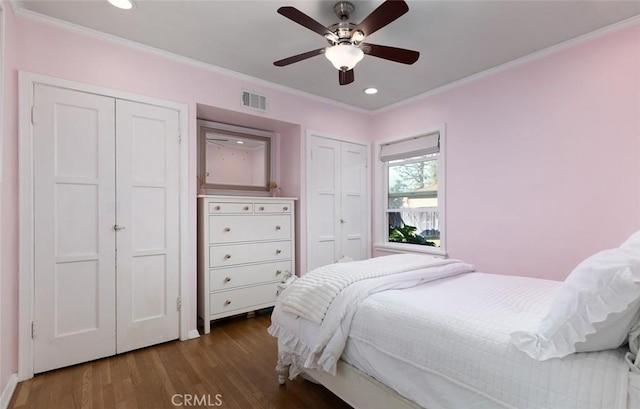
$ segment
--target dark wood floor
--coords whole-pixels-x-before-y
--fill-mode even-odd
[[[278,385],[275,371],[277,343],[266,331],[270,321],[270,315],[266,313],[249,319],[242,317],[214,322],[209,335],[185,342],[176,341],[37,375],[32,379],[19,384],[8,408],[66,409],[77,408],[109,409],[113,408],[158,409],[164,408],[215,407],[234,409],[273,408],[316,408],[347,409],[351,407],[323,387],[301,379],[287,382],[286,386]]]

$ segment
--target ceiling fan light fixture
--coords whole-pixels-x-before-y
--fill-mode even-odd
[[[364,40],[365,36],[363,32],[359,30],[355,30],[357,31],[354,31],[351,37],[351,40],[357,43],[361,42]]]
[[[118,8],[126,10],[133,8],[133,2],[130,0],[108,0],[109,3]]]
[[[349,44],[338,44],[326,49],[325,54],[326,57],[336,69],[346,71],[353,69],[357,63],[363,59],[364,53],[360,48]]]

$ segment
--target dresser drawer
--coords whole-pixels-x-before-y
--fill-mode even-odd
[[[259,216],[230,215],[226,216],[209,216],[209,241],[211,244],[250,241],[277,240],[287,240],[291,238],[291,217],[288,215],[267,215]]]
[[[210,307],[209,312],[211,315],[227,313],[236,310],[246,310],[253,306],[260,306],[260,308],[270,305],[274,305],[276,299],[278,282],[269,284],[261,285],[214,293],[209,294]]]
[[[237,287],[261,283],[272,282],[280,280],[288,272],[292,271],[292,261],[284,261],[244,266],[240,266],[217,269],[213,269],[209,271],[209,291],[215,291],[231,289]]]
[[[255,203],[254,208],[256,214],[263,213],[285,213],[289,214],[292,213],[292,203],[282,202],[284,203]]]
[[[209,267],[220,267],[248,263],[287,260],[291,259],[291,241],[277,241],[279,242],[256,243],[229,245],[209,246]]]
[[[237,202],[210,202],[208,208],[209,214],[251,214],[253,211],[253,203]]]

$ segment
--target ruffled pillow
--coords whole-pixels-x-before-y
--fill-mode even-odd
[[[553,358],[560,358],[576,352],[586,352],[617,348],[626,342],[631,327],[637,322],[640,315],[640,252],[625,247],[602,251],[584,260],[569,275],[559,290],[547,316],[540,323],[537,332],[518,331],[511,334],[511,338],[516,347],[538,361]]]
[[[629,366],[630,370],[640,375],[640,320],[631,327],[629,334],[628,342],[629,346],[629,351],[625,355],[625,359]],[[640,399],[640,395],[638,395],[638,399]],[[640,387],[640,383],[638,386]]]
[[[630,236],[620,247],[620,248],[629,250],[638,253],[640,253],[640,231],[638,231]]]

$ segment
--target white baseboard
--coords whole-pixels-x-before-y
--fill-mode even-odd
[[[13,394],[16,388],[18,382],[18,378],[17,374],[12,374],[9,379],[8,383],[0,396],[0,409],[7,409],[11,400]]]
[[[190,332],[189,330],[188,336],[189,338],[187,339],[192,339],[199,338],[200,334],[199,334],[198,330],[191,330]],[[4,409],[2,408],[0,408],[0,409]]]

